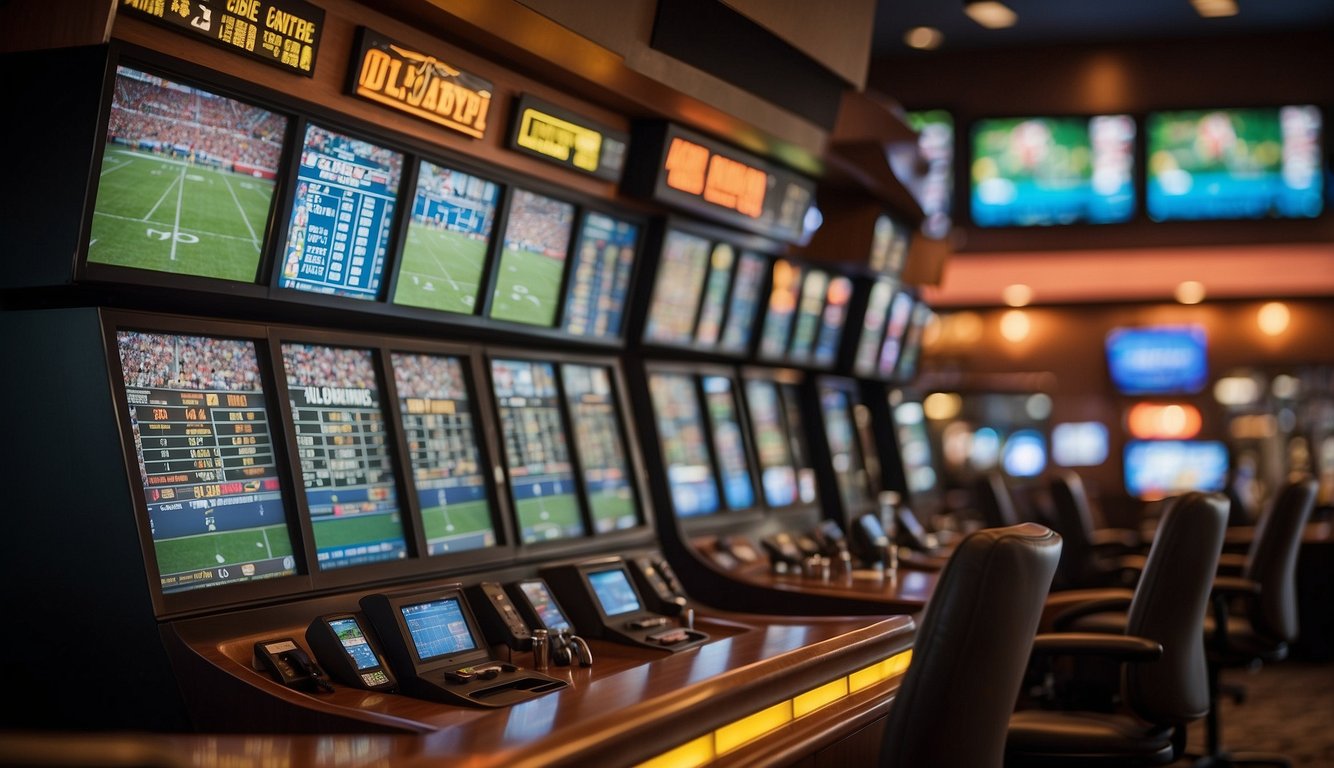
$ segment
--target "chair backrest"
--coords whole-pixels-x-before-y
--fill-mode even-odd
[[[1247,556],[1243,576],[1257,583],[1260,588],[1259,598],[1253,602],[1249,617],[1255,630],[1262,635],[1281,642],[1291,642],[1298,634],[1297,604],[1295,574],[1298,553],[1304,529],[1315,505],[1318,487],[1315,479],[1307,477],[1286,483],[1281,489],[1273,504],[1257,523],[1253,541]]]
[[[1154,723],[1184,724],[1207,714],[1210,702],[1204,642],[1204,620],[1223,542],[1229,504],[1224,494],[1191,492],[1174,500],[1163,514],[1149,552],[1127,616],[1126,633],[1161,643],[1164,653],[1156,661],[1127,663],[1123,672],[1123,693],[1126,704],[1139,716]]]
[[[1092,540],[1094,527],[1086,493],[1080,477],[1075,472],[1065,471],[1055,475],[1050,482],[1050,492],[1054,514],[1052,527],[1062,537],[1063,549],[1058,575],[1061,581],[1068,584],[1078,584],[1093,556]]]
[[[955,548],[933,592],[914,643],[913,658],[893,705],[882,744],[881,765],[930,765],[942,768],[1001,766],[1009,718],[1013,711],[1041,612],[1060,553],[1061,537],[1037,523],[1017,526],[981,529],[969,535]]]
[[[978,477],[974,484],[975,504],[982,516],[985,527],[1004,527],[1018,525],[1020,521],[1012,498],[1002,475],[996,471],[989,471]]]

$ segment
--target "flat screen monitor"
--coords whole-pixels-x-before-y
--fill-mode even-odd
[[[397,495],[394,464],[373,357],[369,350],[291,342],[282,344],[282,355],[301,470],[320,570],[326,570],[407,557],[407,549],[401,511]]]
[[[590,210],[584,216],[577,243],[565,302],[563,328],[570,335],[600,339],[618,338],[621,334],[625,305],[638,245],[639,227],[635,224]]]
[[[306,126],[300,154],[286,242],[282,255],[278,287],[373,301],[379,294],[403,166],[403,154],[311,123]]]
[[[1105,462],[1109,453],[1109,432],[1107,426],[1100,422],[1066,422],[1055,425],[1052,430],[1051,443],[1052,460],[1059,466],[1069,467],[1080,466],[1098,466]]]
[[[500,193],[499,184],[483,178],[422,160],[419,165],[413,202],[399,264],[393,299],[395,304],[463,314],[474,314],[480,291]]]
[[[853,413],[853,401],[848,392],[837,387],[822,387],[820,391],[821,410],[823,415],[824,429],[840,497],[845,511],[858,511],[867,507],[873,502],[866,465],[861,449]]]
[[[699,345],[712,347],[718,342],[721,332],[736,255],[735,249],[729,243],[714,243],[710,254],[708,275],[705,286],[695,333],[695,340]]]
[[[689,374],[672,372],[652,372],[649,378],[649,388],[659,440],[675,513],[683,517],[719,512],[719,494],[706,440],[705,424],[693,378]]]
[[[905,400],[891,405],[900,457],[908,492],[915,497],[933,492],[937,486],[937,477],[932,457],[932,452],[921,401]]]
[[[736,397],[732,379],[728,376],[711,374],[700,377],[715,452],[721,472],[724,500],[729,509],[746,509],[754,507],[756,501],[750,462],[739,420]]]
[[[1154,221],[1278,218],[1314,218],[1324,210],[1321,108],[1309,104],[1277,107],[1153,112],[1147,117],[1147,155],[1148,159],[1147,212]]]
[[[527,601],[533,612],[539,619],[543,627],[552,632],[563,630],[573,631],[573,626],[560,607],[546,582],[541,579],[530,579],[517,582],[518,589],[523,598]]]
[[[1130,495],[1145,500],[1154,500],[1191,491],[1221,491],[1225,486],[1229,465],[1226,445],[1220,441],[1166,441],[1129,441],[1124,450],[1124,473],[1126,490]]]
[[[876,370],[880,378],[888,379],[893,376],[903,352],[914,305],[913,296],[901,290],[895,294],[890,302],[886,327],[879,353]]]
[[[767,259],[759,254],[743,251],[739,258],[733,282],[725,324],[718,347],[720,351],[733,354],[744,353],[749,346],[767,265]]]
[[[1199,392],[1207,382],[1207,340],[1205,328],[1199,325],[1164,325],[1113,329],[1108,333],[1105,344],[1110,377],[1117,391],[1126,395],[1189,394]]]
[[[692,341],[703,288],[709,266],[710,244],[708,240],[679,230],[669,230],[665,237],[657,269],[643,339],[649,343],[688,344]]]
[[[117,331],[116,340],[128,417],[151,531],[160,589],[165,594],[291,575],[298,573],[272,436],[273,429],[253,341],[141,331]]]
[[[498,409],[508,471],[508,484],[516,513],[521,542],[532,543],[581,536],[585,533],[559,400],[554,364],[547,362],[493,359],[491,363],[492,385]]]
[[[983,227],[1118,223],[1130,220],[1136,209],[1134,170],[1136,123],[1130,115],[1104,115],[1091,117],[1033,117],[978,120],[972,134],[971,184],[971,215],[975,224]]]
[[[516,188],[511,194],[500,255],[493,280],[494,288],[489,313],[490,318],[545,327],[553,326],[560,301],[575,212],[574,205]]]
[[[885,324],[891,300],[894,295],[894,285],[889,279],[881,279],[872,284],[869,294],[854,355],[853,372],[860,377],[870,377],[876,372],[885,330]]]
[[[1037,429],[1025,428],[1013,432],[1005,440],[1001,456],[1001,466],[1007,475],[1017,478],[1029,478],[1038,476],[1046,469],[1048,453],[1046,437]]]
[[[927,162],[927,172],[923,180],[920,197],[924,218],[921,229],[929,237],[942,238],[948,235],[951,227],[953,189],[954,123],[952,115],[946,110],[910,111],[907,116],[910,127],[918,133],[918,145],[921,156]]]
[[[910,321],[894,376],[895,380],[902,382],[910,382],[916,377],[922,350],[923,338],[926,327],[931,320],[932,314],[930,307],[922,301],[917,301],[914,305]]]
[[[843,329],[847,316],[847,308],[852,292],[852,280],[844,276],[833,276],[829,282],[816,343],[812,359],[814,365],[824,368],[831,367],[836,362],[842,338]]]
[[[792,447],[788,437],[788,427],[785,422],[777,383],[769,379],[751,378],[744,381],[747,408],[761,471],[761,483],[766,503],[772,507],[790,506],[798,501],[797,471],[792,454]]]
[[[422,664],[481,649],[476,634],[465,612],[461,596],[452,596],[401,605],[399,609],[416,657]]]
[[[643,610],[636,591],[631,583],[627,572],[622,566],[609,569],[588,571],[587,576],[589,583],[603,613],[609,617],[627,614]]]
[[[829,275],[825,271],[812,269],[807,271],[803,281],[796,315],[789,345],[788,356],[791,361],[798,363],[808,362],[811,356],[818,332],[824,307],[829,280]]]
[[[801,502],[810,503],[816,501],[816,481],[815,472],[806,440],[806,433],[803,423],[801,403],[801,394],[796,383],[791,381],[783,381],[779,383],[779,396],[782,402],[790,449],[798,485],[798,496]]]
[[[198,88],[124,66],[117,67],[88,246],[87,262],[242,282],[256,283],[288,122],[288,117]]]
[[[433,555],[488,547],[496,543],[491,505],[487,490],[487,473],[480,454],[480,434],[462,362],[456,357],[394,352],[391,357],[403,431],[409,453],[413,487],[417,497],[428,554]]]
[[[628,460],[622,425],[612,387],[611,368],[599,365],[566,364],[561,367],[562,381],[574,432],[574,439],[594,529],[598,533],[630,528],[639,524],[640,514]]]
[[[792,322],[796,312],[802,284],[802,268],[788,261],[780,259],[773,264],[770,295],[759,342],[759,356],[766,359],[779,359],[786,353]]]

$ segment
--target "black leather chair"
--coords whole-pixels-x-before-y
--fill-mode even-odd
[[[1071,471],[1056,473],[1050,481],[1050,493],[1053,511],[1052,528],[1063,538],[1063,553],[1055,579],[1055,589],[1080,589],[1134,584],[1134,570],[1141,566],[1143,560],[1132,556],[1142,548],[1138,534],[1131,530],[1096,527],[1086,491],[1079,475]]]
[[[1209,707],[1208,677],[1203,640],[1204,621],[1228,515],[1228,501],[1220,494],[1191,493],[1178,498],[1165,512],[1129,605],[1123,635],[1086,632],[1037,635],[1034,654],[1103,655],[1121,660],[1119,704],[1110,711],[1073,711],[1035,708],[1018,711],[1010,719],[1006,747],[1006,766],[1069,766],[1076,765],[1133,766],[1166,765],[1184,753],[1187,725],[1205,716]],[[1105,602],[1088,604],[1087,611],[1108,610]]]
[[[1290,481],[1282,487],[1272,506],[1259,519],[1240,577],[1220,576],[1215,583],[1212,619],[1207,623],[1205,636],[1212,707],[1206,722],[1206,754],[1196,765],[1204,766],[1255,765],[1291,765],[1283,756],[1249,753],[1229,754],[1222,749],[1219,710],[1222,670],[1281,660],[1286,657],[1289,643],[1296,639],[1298,632],[1296,576],[1297,558],[1304,530],[1315,504],[1318,486],[1313,478]]]
[[[883,738],[881,764],[889,766],[934,766],[938,768],[984,768],[1001,765],[1007,721],[1014,706],[1042,606],[1059,559],[1061,538],[1041,525],[1025,524],[1017,526],[983,529],[966,536],[955,549],[934,590],[914,644],[913,658],[894,702]]]
[[[984,527],[1004,527],[1017,525],[1021,522],[1012,497],[1002,475],[996,471],[988,471],[977,477],[974,483],[974,506],[981,516]]]

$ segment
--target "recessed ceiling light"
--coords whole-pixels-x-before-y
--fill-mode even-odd
[[[998,29],[1013,26],[1017,20],[1017,14],[1007,6],[997,0],[965,0],[964,7],[965,13],[977,23],[989,29]]]
[[[1199,15],[1208,18],[1226,17],[1238,15],[1239,10],[1235,0],[1192,0],[1192,4]]]
[[[939,47],[943,41],[943,35],[937,28],[926,26],[920,26],[909,29],[904,36],[905,43],[912,48],[922,50],[933,50]]]
[[[1026,306],[1031,302],[1033,295],[1033,291],[1028,285],[1016,283],[1005,287],[1002,291],[1002,300],[1006,305],[1017,308]]]
[[[1197,304],[1203,301],[1206,294],[1206,290],[1204,285],[1197,281],[1184,281],[1177,286],[1175,290],[1175,297],[1178,302],[1189,305]]]

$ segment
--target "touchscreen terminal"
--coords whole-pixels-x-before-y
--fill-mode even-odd
[[[464,613],[458,596],[438,599],[403,605],[400,610],[415,652],[420,661],[427,662],[478,649],[475,635]]]
[[[589,572],[587,577],[604,613],[608,616],[617,616],[641,610],[642,606],[625,570],[621,568]]]
[[[569,630],[573,631],[573,627],[556,601],[554,596],[545,582],[539,579],[519,582],[517,586],[531,609],[532,613],[549,631]]]

